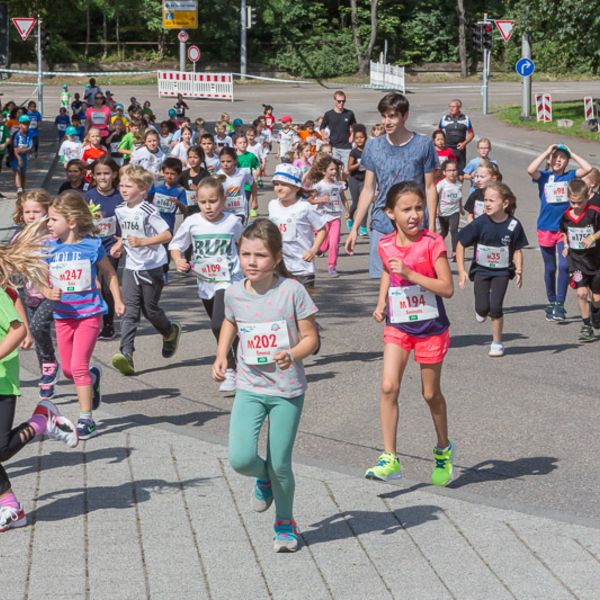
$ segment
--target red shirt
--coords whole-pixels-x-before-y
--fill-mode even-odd
[[[15,304],[18,297],[18,296],[17,292],[13,288],[8,287],[4,288],[3,288],[6,293],[11,299]]]

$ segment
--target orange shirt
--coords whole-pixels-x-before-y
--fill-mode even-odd
[[[309,142],[311,145],[311,153],[314,157],[316,155],[317,147],[317,140],[322,140],[322,137],[319,132],[313,131],[312,135],[308,130],[299,130],[298,135],[302,142]]]

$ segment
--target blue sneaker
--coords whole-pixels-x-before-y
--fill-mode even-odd
[[[77,428],[78,439],[82,440],[86,440],[96,436],[98,434],[95,422],[91,419],[78,419],[76,430]]]
[[[296,522],[292,520],[286,520],[278,519],[274,525],[274,529],[275,533],[274,538],[274,552],[295,552],[298,548],[298,534]]]
[[[38,384],[40,389],[39,392],[39,396],[40,400],[51,400],[54,396],[55,391],[54,387],[58,379],[59,371],[59,365],[55,362],[53,363],[42,363],[42,374]]]
[[[94,411],[98,409],[101,403],[101,390],[100,386],[102,371],[100,367],[94,366],[89,369],[92,379],[93,396],[92,401],[92,408]]]
[[[264,512],[270,507],[273,501],[272,485],[270,481],[265,481],[258,479],[256,479],[251,498],[251,508],[256,512]]]
[[[556,321],[561,322],[566,320],[566,311],[563,303],[559,303],[557,302],[554,307],[553,314],[553,320]]]
[[[346,222],[346,226],[349,232],[352,229],[353,225],[353,219],[347,219]]]
[[[362,225],[359,229],[359,235],[360,237],[364,237],[368,235],[368,231],[367,227],[363,226]]]

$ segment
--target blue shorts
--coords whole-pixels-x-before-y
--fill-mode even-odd
[[[378,252],[378,247],[379,241],[385,234],[371,228],[369,242],[369,278],[380,278],[383,273],[383,267],[381,259]]]
[[[11,168],[15,171],[20,171],[18,172],[25,173],[27,170],[27,160],[22,159],[23,165],[24,166],[20,167],[19,166],[18,162],[15,157],[10,159],[10,164]]]

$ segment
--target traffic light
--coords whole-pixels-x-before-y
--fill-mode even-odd
[[[492,50],[493,34],[493,23],[485,23],[482,25],[483,33],[483,48],[486,50]]]
[[[483,25],[479,23],[472,26],[472,40],[474,49],[478,51],[482,50],[483,44]]]
[[[50,44],[50,35],[46,28],[44,21],[43,23],[42,21],[40,30],[41,29],[40,33],[41,41],[40,39],[41,45],[42,51],[48,50],[47,49]]]
[[[257,11],[256,7],[251,6],[247,6],[247,29],[251,28],[257,24]]]

